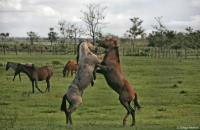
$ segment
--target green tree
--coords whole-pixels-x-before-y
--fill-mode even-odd
[[[9,37],[9,33],[0,33],[0,37],[3,42],[4,40],[5,39]]]
[[[134,18],[130,18],[130,20],[132,23],[132,25],[129,30],[127,30],[128,35],[129,39],[130,37],[131,43],[133,46],[134,48],[134,43],[136,38],[139,36],[143,37],[144,35],[144,28],[143,30],[142,25],[143,21],[139,19],[141,18],[137,17],[132,17]]]
[[[31,45],[33,45],[34,41],[36,41],[40,38],[39,37],[35,32],[31,31],[29,32],[27,32],[27,34],[30,40]]]
[[[185,39],[187,42],[186,46],[190,48],[191,48],[195,49],[200,48],[200,30],[193,31],[195,30],[191,27],[188,27],[184,30],[188,31],[185,33]]]
[[[96,39],[99,38],[99,37],[101,33],[102,28],[105,27],[102,25],[104,25],[102,21],[105,19],[104,10],[105,12],[106,7],[104,7],[99,4],[89,4],[85,7],[87,7],[87,10],[83,11],[82,10],[83,15],[82,19],[83,21],[86,25],[87,35],[89,35],[92,39],[92,43],[94,44],[96,43]]]
[[[74,40],[75,44],[77,43],[77,39],[81,37],[82,34],[83,36],[84,31],[83,30],[79,25],[75,24],[70,24],[68,27],[67,31],[70,39]]]
[[[58,37],[57,35],[58,35],[55,31],[54,33],[54,28],[51,27],[49,30],[50,32],[48,34],[48,38],[51,43],[51,47],[52,45],[52,43],[56,41],[57,41]]]
[[[62,41],[64,44],[67,38],[67,22],[64,20],[60,20],[58,23],[59,27],[58,27],[61,35],[62,37],[61,43]]]
[[[155,17],[155,19],[157,23],[157,25],[152,25],[152,26],[155,31],[151,31],[153,32],[149,34],[148,38],[147,38],[149,42],[149,46],[160,47],[167,46],[166,43],[166,42],[167,37],[165,36],[169,34],[170,36],[170,33],[173,33],[169,31],[162,22],[162,20],[161,22],[162,17]]]

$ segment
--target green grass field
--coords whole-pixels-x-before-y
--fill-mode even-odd
[[[102,75],[98,74],[94,87],[89,86],[85,91],[83,97],[83,103],[72,115],[74,126],[65,125],[65,117],[64,113],[60,111],[60,106],[62,97],[73,77],[65,78],[62,77],[62,70],[65,63],[70,59],[75,59],[75,56],[59,55],[42,55],[36,54],[32,55],[22,54],[19,55],[0,55],[0,130],[4,129],[37,130],[41,129],[54,130],[70,129],[77,130],[99,130],[103,129],[108,130],[133,129],[137,130],[150,129],[178,129],[189,128],[200,129],[200,60],[192,59],[153,59],[141,57],[121,57],[121,64],[123,73],[134,89],[138,94],[139,102],[143,108],[139,111],[136,111],[136,125],[134,128],[130,127],[131,121],[131,116],[128,118],[127,125],[123,128],[122,121],[126,111],[120,103],[118,99],[118,95],[107,85]],[[47,65],[53,66],[55,72],[51,80],[51,92],[49,93],[42,94],[35,89],[35,94],[32,93],[31,83],[26,75],[22,73],[22,83],[17,76],[14,83],[12,80],[13,76],[13,70],[5,71],[5,65],[7,61],[26,62],[31,62],[38,66]],[[46,87],[46,84],[45,81],[39,83],[39,87],[44,91]]]

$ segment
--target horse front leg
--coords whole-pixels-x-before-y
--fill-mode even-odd
[[[95,65],[101,69],[101,70],[105,71],[109,70],[109,67],[104,65],[99,64]]]
[[[13,80],[14,81],[16,76],[17,75],[14,75]]]
[[[35,80],[35,87],[42,93],[44,92],[40,90],[38,86],[38,82],[39,81]]]
[[[14,81],[17,74],[16,71],[13,78],[13,82]]]
[[[34,93],[34,81],[32,81],[32,93]]]
[[[73,75],[73,69],[71,69],[71,78]]]
[[[70,70],[67,70],[67,78],[69,76]]]
[[[21,76],[19,72],[19,77],[21,83]]]
[[[45,91],[46,93],[47,89],[49,93],[50,91],[50,83],[49,79],[46,80],[47,86],[47,87]]]

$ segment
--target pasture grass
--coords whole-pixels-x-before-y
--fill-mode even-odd
[[[129,126],[131,123],[131,116],[128,118],[127,125],[123,128],[122,121],[126,111],[120,103],[118,99],[118,95],[107,85],[102,75],[97,74],[97,78],[93,87],[89,86],[85,91],[83,95],[83,103],[72,115],[74,126],[65,125],[65,117],[64,113],[60,111],[60,106],[64,92],[66,91],[66,88],[73,79],[73,77],[63,78],[62,75],[62,70],[65,63],[70,59],[75,59],[75,55],[41,55],[37,54],[31,55],[9,55],[0,55],[0,129],[41,130],[45,129],[52,130],[70,129],[75,130],[100,130],[104,129],[109,130],[133,129],[137,130],[144,129],[151,130],[160,129],[178,129],[182,127],[194,127],[200,129],[200,67],[199,69],[200,60],[184,59],[153,59],[141,57],[121,56],[121,64],[123,73],[134,89],[138,94],[139,102],[143,108],[136,112],[136,126],[133,128]],[[35,93],[33,95],[32,92],[31,83],[25,74],[21,74],[22,80],[20,83],[18,76],[13,83],[13,70],[5,71],[5,66],[7,61],[24,62],[31,62],[38,66],[49,65],[54,68],[54,75],[50,81],[51,85],[51,92],[49,93],[42,94],[35,89]],[[39,87],[44,91],[46,87],[46,84],[45,81],[39,83]]]

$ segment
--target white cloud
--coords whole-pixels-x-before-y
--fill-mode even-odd
[[[200,21],[200,15],[196,15],[194,16],[190,16],[190,19],[188,20],[183,21],[177,20],[173,20],[169,22],[169,25],[172,26],[180,26],[184,28],[190,26],[194,27],[195,28],[200,28],[200,23],[199,25]]]
[[[22,6],[21,5],[21,0],[1,0],[0,3],[0,8],[1,10],[10,9],[21,10]]]
[[[139,17],[144,21],[142,25],[146,31],[146,32],[150,32],[152,29],[151,25],[155,25],[156,23],[154,17],[164,16],[163,17],[164,24],[170,27],[170,29],[177,30],[181,28],[185,29],[185,26],[191,26],[198,29],[200,28],[200,7],[200,0],[160,0],[162,1],[156,0],[102,0],[101,3],[97,0],[82,0],[84,1],[76,0],[37,0],[0,0],[0,30],[4,32],[9,32],[15,36],[26,36],[26,32],[32,30],[39,33],[38,34],[42,36],[47,36],[48,30],[49,32],[49,27],[53,27],[57,26],[58,21],[62,19],[70,22],[81,23],[81,19],[80,19],[82,15],[81,11],[86,9],[85,5],[89,3],[99,3],[108,8],[104,11],[106,16],[104,21],[106,24],[106,28],[102,30],[105,33],[111,33],[122,36],[125,32],[131,25],[130,18],[133,17]]]
[[[49,17],[55,16],[59,16],[59,13],[52,8],[48,6],[45,6],[41,5],[43,6],[38,6],[38,8],[36,8],[37,15],[38,14],[45,16],[51,16]]]
[[[200,7],[200,0],[189,0],[191,1],[191,5],[194,7]]]

